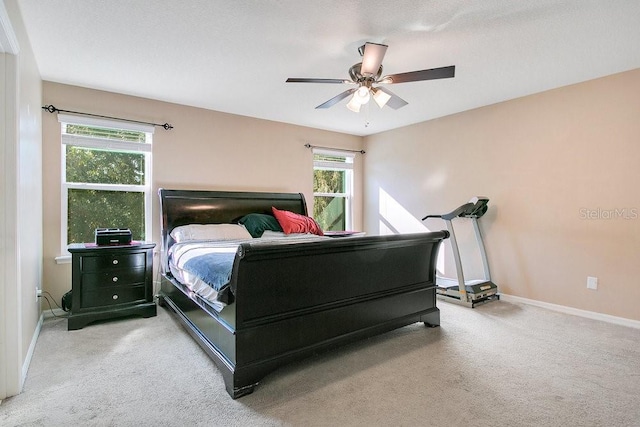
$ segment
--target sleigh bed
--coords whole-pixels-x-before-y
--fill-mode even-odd
[[[227,392],[234,398],[250,393],[263,377],[280,366],[327,349],[417,322],[432,326],[440,325],[439,310],[436,306],[435,277],[435,260],[441,241],[449,236],[446,231],[386,236],[328,237],[302,238],[298,241],[275,231],[271,240],[263,237],[225,241],[221,250],[227,253],[230,271],[228,283],[217,289],[215,300],[185,283],[173,264],[179,245],[193,242],[177,242],[177,227],[195,224],[235,224],[250,214],[273,215],[272,207],[297,214],[308,215],[303,194],[174,190],[160,189],[162,252],[159,304],[169,309],[218,366],[223,376]]]

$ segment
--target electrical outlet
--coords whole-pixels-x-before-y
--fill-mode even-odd
[[[598,284],[598,278],[596,277],[588,276],[587,279],[587,289],[596,290],[597,290]]]

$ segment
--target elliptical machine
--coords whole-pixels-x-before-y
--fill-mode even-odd
[[[498,288],[491,280],[488,262],[485,249],[477,220],[487,211],[489,198],[479,196],[473,198],[467,203],[448,213],[440,215],[428,215],[421,219],[424,221],[429,218],[439,218],[445,221],[446,227],[450,234],[450,239],[456,267],[457,278],[436,277],[436,294],[441,299],[467,306],[472,308],[477,304],[499,299]],[[460,254],[452,222],[456,218],[469,218],[472,222],[483,265],[484,273],[484,279],[465,280]]]

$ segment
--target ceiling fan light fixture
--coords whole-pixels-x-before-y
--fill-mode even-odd
[[[356,95],[354,94],[351,99],[346,105],[347,108],[352,111],[358,113],[360,110],[362,104],[358,101]]]
[[[368,103],[371,97],[370,90],[367,86],[360,86],[355,92],[352,97],[347,106],[351,111],[358,112],[360,111],[361,106]]]
[[[388,94],[379,89],[375,88],[373,89],[372,90],[373,94],[373,98],[374,100],[380,108],[383,108],[386,104],[391,98],[391,95]]]
[[[358,89],[354,94],[354,98],[362,105],[366,104],[370,99],[370,89],[364,86],[362,86],[358,88]]]

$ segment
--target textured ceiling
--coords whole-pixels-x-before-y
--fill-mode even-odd
[[[542,91],[640,67],[640,0],[497,0],[489,1],[455,0],[336,1],[262,0],[180,0],[18,0],[43,79],[259,118],[360,135],[371,134]],[[286,77],[348,78],[348,68],[361,60],[356,48],[367,41],[389,45],[384,61],[384,75],[451,65],[456,65],[456,78],[394,85],[388,88],[410,103],[400,110],[380,109],[372,102],[358,114],[345,108],[346,100],[325,111],[314,107],[347,89],[346,85],[285,83]]]

